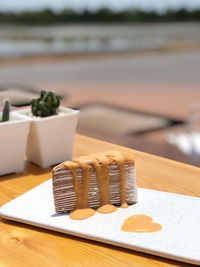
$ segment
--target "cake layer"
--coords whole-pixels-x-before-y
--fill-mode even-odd
[[[130,157],[120,157],[124,159],[123,166],[119,166],[117,159],[108,156],[108,161],[106,166],[104,161],[98,163],[98,167],[90,157],[88,158],[84,157],[81,162],[80,160],[64,163],[57,166],[53,169],[53,190],[55,209],[57,213],[65,213],[80,207],[76,207],[79,190],[84,190],[85,183],[84,179],[86,179],[84,168],[88,169],[88,174],[89,178],[87,192],[87,206],[91,208],[97,208],[102,205],[102,195],[106,193],[106,186],[108,185],[109,204],[118,205],[122,204],[122,200],[121,196],[122,190],[122,185],[124,185],[124,202],[130,205],[137,202],[137,194],[135,178],[135,169],[133,160],[130,160]],[[123,168],[124,180],[122,184],[122,178],[121,174]],[[99,155],[95,154],[95,158],[99,159]],[[88,164],[83,166],[82,161]],[[104,174],[107,167],[107,175]],[[103,185],[103,192],[100,183]],[[68,166],[74,166],[73,169]],[[106,154],[103,154],[104,158]],[[102,176],[101,173],[101,168],[102,170]]]

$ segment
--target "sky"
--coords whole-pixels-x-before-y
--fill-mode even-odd
[[[102,7],[107,7],[116,10],[132,8],[139,8],[147,10],[152,9],[160,11],[164,10],[167,8],[178,9],[176,8],[184,7],[190,9],[200,8],[200,0],[0,0],[0,11],[19,11],[29,9],[33,9],[50,8],[56,10],[60,10],[64,8],[72,8],[78,10],[85,9],[83,8],[92,9],[96,9]]]

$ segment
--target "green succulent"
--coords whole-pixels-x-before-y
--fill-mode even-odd
[[[9,121],[10,117],[10,101],[9,100],[5,100],[2,113],[2,117],[0,122],[4,122]]]
[[[60,96],[59,96],[52,92],[43,90],[40,92],[40,96],[37,98],[32,100],[31,105],[32,114],[35,116],[44,117],[52,116],[57,114],[59,106],[60,106]]]

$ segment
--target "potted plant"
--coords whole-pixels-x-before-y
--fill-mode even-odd
[[[25,153],[30,123],[30,119],[25,116],[18,114],[14,111],[10,112],[10,104],[7,99],[4,103],[3,111],[0,114],[0,146],[1,150],[0,171],[0,175],[6,175],[4,174],[23,172],[24,168],[25,158]]]
[[[78,116],[79,111],[63,107],[60,107],[60,97],[52,92],[41,91],[39,97],[32,100],[31,104],[31,108],[19,110],[18,112],[31,118],[31,123],[29,135],[28,139],[27,152],[27,159],[43,168],[46,168],[61,162],[72,158],[72,153],[75,134]]]

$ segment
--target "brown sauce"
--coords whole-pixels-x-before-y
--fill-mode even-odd
[[[76,196],[75,210],[70,214],[70,218],[77,219],[77,217],[73,215],[82,213],[88,209],[88,194],[90,182],[90,171],[93,166],[96,172],[97,181],[99,189],[100,197],[100,208],[97,210],[102,213],[110,213],[115,211],[117,208],[110,204],[110,195],[109,172],[109,165],[114,163],[117,165],[119,173],[120,191],[120,197],[121,207],[125,208],[129,206],[126,202],[125,189],[125,169],[124,164],[126,162],[134,166],[134,162],[132,156],[121,152],[115,151],[107,151],[103,153],[97,153],[90,156],[80,157],[73,161],[67,161],[61,164],[70,170],[72,174],[73,180],[73,185]],[[82,181],[80,185],[78,182],[77,173],[76,168],[80,167],[82,171]],[[75,211],[78,210],[78,213]]]
[[[118,209],[116,207],[110,204],[105,204],[107,205],[104,205],[98,208],[97,211],[100,213],[104,213],[105,214],[114,212]]]
[[[73,211],[70,213],[70,217],[71,219],[80,220],[86,219],[94,215],[95,214],[95,210],[94,210],[90,208],[85,208],[87,209],[77,209]]]
[[[122,232],[123,231],[130,232],[144,233],[155,232],[161,230],[162,226],[162,225],[153,222],[153,220],[150,216],[144,215],[133,215],[135,216],[128,217],[124,222],[121,227]]]
[[[128,208],[129,205],[125,202],[123,203],[122,203],[120,207],[123,208]]]

